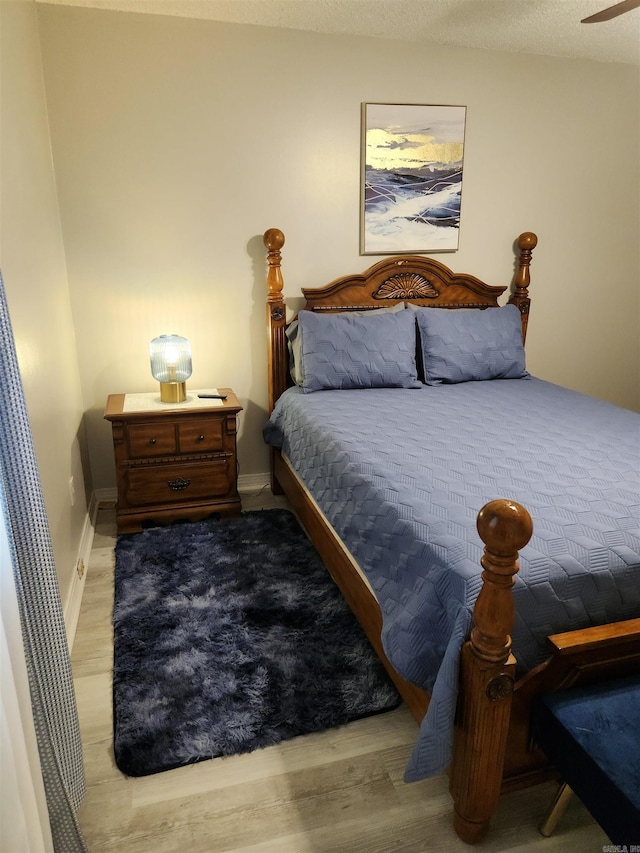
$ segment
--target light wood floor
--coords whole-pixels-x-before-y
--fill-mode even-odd
[[[72,654],[88,789],[78,817],[90,852],[139,853],[319,853],[385,853],[471,850],[456,837],[451,827],[451,802],[445,776],[407,785],[402,774],[416,735],[416,725],[405,708],[316,735],[305,736],[252,754],[208,761],[153,776],[136,779],[123,776],[113,763],[111,698],[113,570],[115,527],[113,509],[103,508],[99,513],[79,622]],[[503,797],[488,838],[476,849],[480,851],[539,851],[547,853],[599,853],[609,841],[575,797],[553,836],[545,840],[536,829],[553,797],[556,785],[544,785]],[[259,496],[242,502],[246,510],[266,505]]]

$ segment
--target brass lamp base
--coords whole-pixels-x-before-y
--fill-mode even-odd
[[[167,403],[178,403],[186,401],[186,382],[160,382],[160,397],[162,402]]]

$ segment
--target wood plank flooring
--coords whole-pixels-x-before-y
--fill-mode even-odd
[[[416,725],[405,707],[323,733],[306,736],[246,755],[217,759],[144,778],[126,778],[116,767],[113,759],[111,674],[113,649],[112,616],[115,525],[113,508],[100,508],[72,656],[87,779],[87,794],[78,816],[90,853],[330,853],[426,853],[430,851],[469,851],[451,829],[452,807],[445,776],[407,785],[403,781],[403,771],[416,736]],[[545,840],[536,829],[553,798],[555,785],[547,784],[503,797],[489,835],[477,850],[558,853],[597,853],[610,842],[578,800],[574,797],[553,836]],[[273,505],[269,497],[242,498],[245,510]]]

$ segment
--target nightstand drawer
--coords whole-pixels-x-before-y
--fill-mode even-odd
[[[187,502],[207,498],[212,500],[227,496],[236,479],[230,475],[230,464],[234,463],[231,456],[202,462],[169,464],[158,466],[152,465],[129,468],[125,475],[125,489],[124,500],[128,506],[146,506],[154,504],[166,504],[174,502]]]
[[[178,422],[178,434],[179,452],[184,453],[223,451],[223,432],[224,418],[202,418],[197,420]]]
[[[171,423],[157,423],[129,424],[126,431],[129,450],[129,455],[133,458],[142,458],[175,455],[176,449],[175,425]]]

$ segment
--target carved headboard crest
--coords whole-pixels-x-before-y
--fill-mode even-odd
[[[414,273],[400,273],[392,276],[385,280],[376,291],[372,294],[374,299],[404,299],[437,298],[439,293],[430,281],[420,274]]]

